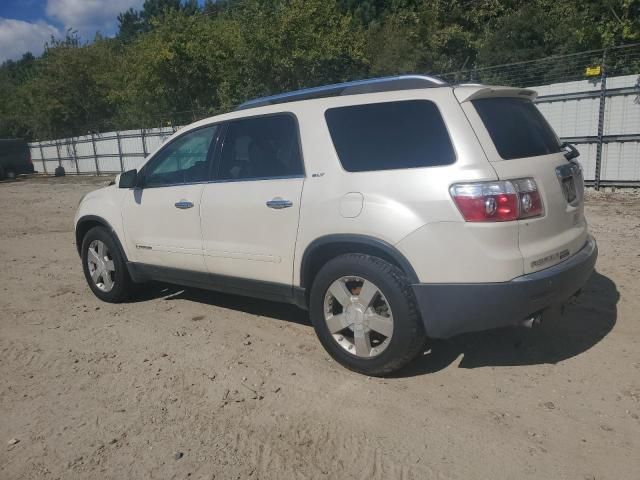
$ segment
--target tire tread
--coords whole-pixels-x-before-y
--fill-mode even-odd
[[[413,360],[424,346],[426,341],[426,336],[419,309],[409,281],[405,274],[397,267],[378,257],[360,253],[347,253],[334,258],[326,264],[318,275],[333,262],[343,262],[347,261],[361,264],[366,267],[372,267],[389,279],[399,291],[408,310],[408,321],[403,326],[410,328],[410,341],[401,352],[384,364],[376,368],[368,368],[365,373],[372,376],[386,376],[400,369]],[[343,363],[345,367],[355,371],[361,371],[356,367]]]
[[[82,266],[86,281],[94,294],[101,300],[110,303],[122,303],[129,299],[132,292],[133,283],[128,272],[125,262],[111,233],[104,226],[97,226],[92,228],[86,233],[82,239],[82,248],[81,250]],[[95,239],[99,239],[108,244],[113,259],[116,266],[116,272],[120,271],[121,278],[110,292],[102,292],[95,286],[89,276],[86,264],[86,251],[90,242]]]

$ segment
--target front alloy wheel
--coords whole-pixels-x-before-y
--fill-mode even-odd
[[[89,245],[87,253],[87,266],[92,280],[97,288],[103,292],[108,293],[114,288],[115,280],[115,267],[114,262],[108,247],[103,241],[95,239]]]
[[[118,303],[126,300],[131,293],[133,285],[128,272],[125,259],[117,245],[115,238],[105,227],[97,226],[88,231],[82,239],[81,253],[83,270],[87,283],[95,295],[101,300],[112,303]]]

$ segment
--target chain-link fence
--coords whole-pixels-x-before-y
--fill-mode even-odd
[[[519,87],[528,87],[580,80],[589,79],[596,81],[603,76],[616,76],[640,73],[640,43],[613,47],[608,49],[587,51],[572,54],[551,56],[539,59],[491,66],[482,66],[464,70],[442,73],[437,76],[451,83],[480,83],[490,85],[505,85]]]
[[[451,83],[478,83],[532,88],[538,92],[537,105],[563,140],[575,144],[580,152],[587,182],[595,185],[640,186],[640,43],[607,49],[553,56],[531,61],[481,67],[438,75]],[[51,174],[57,166],[63,166],[68,174],[111,174],[138,167],[144,162],[144,158],[175,131],[176,127],[159,128],[103,133],[30,144],[32,157],[38,171]],[[171,118],[172,124],[179,125],[189,123],[205,115],[190,111],[178,120]]]

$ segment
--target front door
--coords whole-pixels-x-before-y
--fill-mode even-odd
[[[160,267],[165,267],[202,272],[206,271],[202,250],[202,235],[200,223],[200,205],[204,184],[209,179],[211,160],[210,149],[216,136],[217,126],[209,126],[185,134],[174,139],[156,154],[141,171],[141,188],[132,189],[126,193],[122,210],[126,241],[135,262]]]
[[[297,121],[292,114],[279,114],[246,118],[228,123],[215,171],[214,181],[205,185],[201,205],[201,216],[205,262],[211,274],[290,285],[292,284],[293,264],[302,189],[304,181],[304,170],[299,142]]]

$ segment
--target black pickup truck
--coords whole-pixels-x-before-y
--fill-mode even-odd
[[[0,139],[0,180],[7,178],[12,179],[21,174],[34,173],[34,169],[28,144],[23,139]]]

